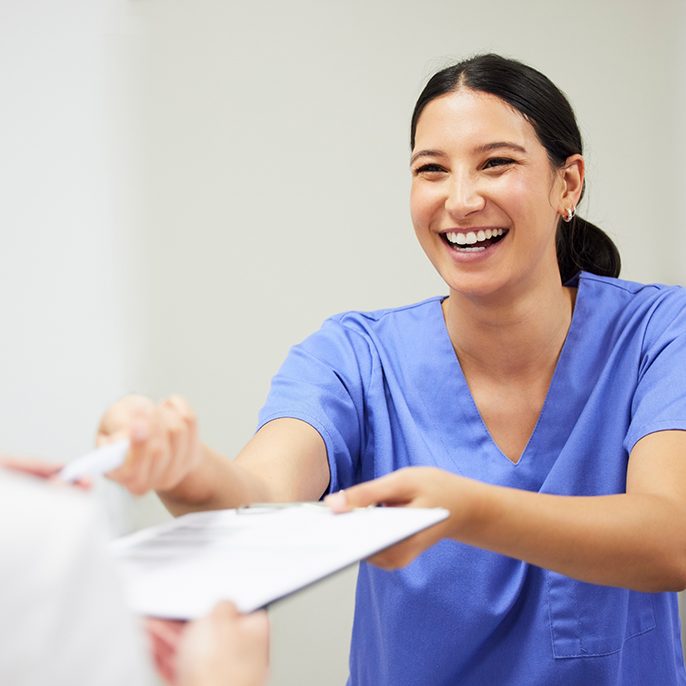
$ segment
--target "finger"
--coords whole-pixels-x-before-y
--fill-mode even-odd
[[[59,474],[55,474],[55,475],[48,477],[48,481],[58,487],[74,488],[85,491],[90,491],[93,487],[93,478],[89,476],[82,477],[72,482],[67,482],[63,480]]]
[[[156,673],[164,683],[171,685],[175,683],[175,653],[171,651],[168,645],[156,638],[158,637],[150,636],[150,649]]]
[[[268,616],[266,611],[257,611],[250,614],[241,616],[241,624],[245,631],[255,639],[262,641],[264,645],[268,650],[268,646],[270,631],[270,626]]]
[[[121,399],[112,405],[105,413],[99,425],[95,444],[99,446],[105,443],[129,437],[131,413],[134,408],[145,406],[152,406],[154,403],[149,399],[141,395],[133,394]]]
[[[136,493],[141,494],[158,487],[168,470],[171,459],[171,446],[169,436],[168,418],[160,406],[155,406],[148,411],[149,415],[148,425],[149,429],[149,435],[142,452],[143,458],[136,473],[137,479],[135,483]]]
[[[172,396],[161,403],[160,409],[165,420],[170,448],[169,462],[164,477],[164,481],[159,484],[160,490],[169,490],[178,484],[193,466],[193,442],[195,438],[193,430],[194,426],[193,416],[189,406],[180,396]]]
[[[181,423],[181,429],[178,440],[178,450],[174,457],[175,461],[174,467],[177,481],[181,480],[187,473],[196,467],[200,459],[199,443],[197,425],[197,417],[188,402],[182,396],[174,395],[166,399],[164,404],[175,412]]]
[[[342,498],[340,492],[326,497],[324,502],[337,512],[349,511],[355,508],[378,504],[395,505],[404,505],[411,502],[414,492],[413,484],[401,470],[378,479],[354,486],[345,490]]]
[[[259,611],[241,617],[239,621],[239,626],[245,640],[246,648],[246,653],[252,656],[253,665],[260,666],[264,674],[268,673],[269,665],[269,652],[270,628],[267,613],[263,611]]]
[[[92,490],[94,483],[93,478],[89,476],[85,476],[78,479],[74,482],[74,486],[82,490],[87,491]]]
[[[211,616],[229,619],[233,619],[239,616],[239,612],[233,603],[226,600],[222,600],[216,604],[211,613]]]
[[[152,618],[145,618],[145,627],[150,643],[153,659],[157,673],[168,685],[176,682],[176,657],[186,625],[185,622]]]
[[[185,427],[182,420],[176,411],[163,402],[155,408],[152,424],[153,428],[153,439],[149,443],[148,452],[151,458],[148,480],[155,489],[167,490],[176,485],[182,476],[179,469],[179,462],[183,460],[183,456],[185,449]]]
[[[190,428],[194,428],[197,421],[196,415],[188,402],[181,396],[177,395],[173,395],[165,400],[165,402],[176,409],[180,415]]]
[[[150,647],[156,672],[163,682],[170,685],[176,684],[176,672],[177,650],[155,636],[150,636]]]
[[[336,513],[341,513],[349,511],[351,509],[348,505],[347,496],[344,490],[342,490],[335,493],[327,495],[324,499],[325,504],[331,508]]]
[[[145,617],[144,623],[147,631],[150,636],[154,636],[169,645],[175,647],[177,646],[186,627],[187,623],[183,621],[162,619],[149,617]]]
[[[47,479],[53,477],[60,471],[63,466],[62,464],[49,463],[35,458],[23,458],[6,455],[0,455],[0,466],[10,470],[17,471],[32,475],[41,478]]]
[[[108,477],[122,484],[134,495],[141,495],[151,489],[149,477],[153,463],[157,458],[162,449],[159,422],[156,422],[154,407],[146,403],[134,402],[129,407],[128,434],[130,445],[124,464],[118,469],[107,474]]]

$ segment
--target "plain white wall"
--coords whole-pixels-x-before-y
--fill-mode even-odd
[[[128,359],[134,344],[125,325],[121,235],[115,223],[113,196],[106,69],[105,28],[108,11],[104,0],[28,0],[18,3],[0,2],[0,238],[0,351],[0,450],[35,454],[66,461],[92,447],[97,423],[104,409],[128,388]]]

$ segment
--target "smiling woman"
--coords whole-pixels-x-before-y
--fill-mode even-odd
[[[555,239],[558,220],[566,208],[577,204],[583,180],[583,161],[580,155],[570,156],[561,171],[552,167],[545,149],[528,121],[496,96],[462,88],[435,99],[425,107],[417,126],[412,168],[413,178],[411,201],[412,218],[419,241],[434,266],[458,298],[462,294],[500,294],[505,288],[511,298],[513,290],[547,291],[561,282],[556,260]]]
[[[181,397],[158,403],[136,396],[119,401],[102,419],[99,441],[131,439],[131,452],[125,466],[110,475],[137,494],[155,488],[172,513],[221,508],[257,501],[313,500],[328,493],[335,510],[370,504],[448,508],[450,518],[360,566],[351,660],[350,685],[459,684],[463,686],[551,684],[640,685],[686,684],[675,590],[686,587],[686,298],[683,289],[619,281],[619,256],[608,237],[575,215],[585,184],[581,141],[572,110],[561,92],[544,75],[516,61],[488,54],[465,61],[434,76],[420,97],[412,121],[412,217],[419,242],[448,287],[449,294],[393,310],[345,313],[328,319],[320,330],[293,348],[274,380],[255,435],[232,463],[199,441],[194,414]]]
[[[512,111],[531,124],[538,142],[545,148],[552,168],[561,170],[572,155],[582,155],[583,145],[573,111],[564,95],[552,82],[539,72],[521,63],[516,70],[507,68],[503,59],[497,55],[487,54],[458,64],[438,72],[430,80],[417,101],[411,123],[411,147],[415,151],[418,121],[427,105],[436,99],[462,89],[495,96]],[[557,223],[557,256],[563,283],[572,278],[581,270],[605,276],[618,277],[620,270],[620,258],[617,249],[606,234],[589,222],[576,216],[576,205],[567,208]],[[481,152],[485,154],[509,149],[520,153],[527,152],[515,143],[494,141],[483,146]],[[492,167],[514,161],[493,154],[486,164]],[[422,155],[420,151],[413,155],[413,160]],[[584,183],[578,200],[583,197]],[[570,225],[565,228],[563,221]]]

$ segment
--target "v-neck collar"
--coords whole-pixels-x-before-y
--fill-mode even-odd
[[[419,334],[424,348],[435,351],[435,355],[424,356],[423,361],[414,361],[420,397],[442,443],[446,454],[458,473],[469,477],[496,483],[506,479],[510,486],[514,477],[520,488],[536,489],[540,486],[565,444],[574,424],[576,412],[555,412],[554,408],[564,407],[570,400],[570,391],[577,383],[571,362],[579,347],[582,335],[578,322],[583,321],[588,312],[584,295],[583,280],[579,280],[576,301],[569,328],[540,413],[531,435],[518,461],[512,462],[496,444],[482,418],[465,378],[448,332],[441,305],[445,298],[438,298],[432,302],[433,311],[427,327]],[[439,375],[422,367],[434,365],[437,358],[444,367],[444,373]],[[445,421],[455,426],[455,445],[449,439],[451,432],[445,431]],[[423,381],[427,378],[433,378],[434,382],[429,389]]]

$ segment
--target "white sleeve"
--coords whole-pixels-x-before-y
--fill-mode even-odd
[[[15,686],[142,686],[155,683],[145,655],[142,631],[127,608],[114,564],[110,558],[101,516],[92,498],[72,490],[54,488],[22,475],[0,473],[0,667],[0,683]]]

